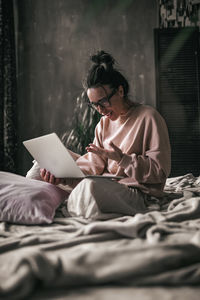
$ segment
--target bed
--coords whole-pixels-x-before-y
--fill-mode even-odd
[[[152,204],[146,213],[133,216],[121,216],[104,221],[98,220],[89,220],[67,216],[65,201],[63,197],[61,203],[56,203],[56,208],[52,215],[52,221],[39,224],[26,224],[14,222],[11,217],[12,212],[8,213],[5,221],[1,214],[0,231],[0,299],[105,299],[183,299],[199,299],[200,285],[200,176],[196,177],[191,174],[186,174],[182,176],[168,178],[165,187],[165,196],[161,199],[152,198]],[[5,190],[5,185],[1,178],[1,190]],[[1,206],[1,211],[5,210],[5,202]],[[49,197],[57,197],[51,192]],[[26,194],[22,200],[26,202]],[[9,186],[9,191],[13,188]],[[1,172],[0,176],[5,173]]]

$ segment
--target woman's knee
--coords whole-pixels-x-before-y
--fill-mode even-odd
[[[93,193],[94,190],[96,185],[94,181],[94,180],[87,178],[81,181],[74,189],[71,193],[68,199],[67,208],[68,206],[68,212],[69,212],[71,216],[79,216],[87,218],[92,218],[96,217],[99,213],[99,212]]]

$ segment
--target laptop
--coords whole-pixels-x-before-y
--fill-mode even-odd
[[[106,176],[102,175],[85,175],[80,168],[76,163],[67,149],[63,144],[55,132],[50,134],[44,135],[39,137],[23,141],[23,143],[26,148],[35,160],[37,161],[41,168],[44,168],[53,174],[56,178],[72,178],[97,177],[115,179],[119,179],[124,177],[111,175]]]

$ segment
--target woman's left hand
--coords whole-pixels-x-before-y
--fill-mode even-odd
[[[87,152],[91,152],[103,157],[106,158],[117,161],[118,163],[122,158],[123,154],[121,150],[112,142],[110,142],[110,146],[112,147],[112,150],[105,149],[97,146],[93,144],[88,144],[90,145],[86,147]]]

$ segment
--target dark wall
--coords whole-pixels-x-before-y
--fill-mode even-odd
[[[98,49],[104,49],[112,53],[118,62],[122,71],[129,80],[131,88],[131,95],[155,107],[154,45],[153,40],[153,30],[157,25],[157,5],[155,0],[66,0],[15,0],[16,31],[18,60],[18,98],[19,164],[18,173],[24,175],[31,165],[31,158],[21,144],[23,140],[55,131],[58,135],[62,134],[69,125],[72,117],[75,100],[82,90],[81,82],[87,69],[88,59],[89,54]]]

